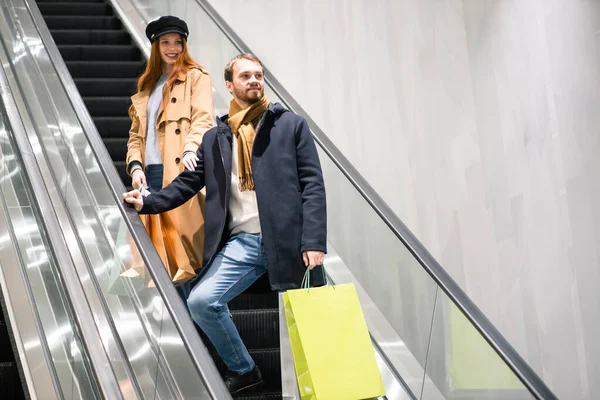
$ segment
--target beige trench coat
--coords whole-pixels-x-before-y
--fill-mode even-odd
[[[183,171],[184,166],[181,160],[185,151],[195,152],[201,143],[203,134],[213,126],[214,122],[212,87],[210,76],[204,69],[198,68],[180,74],[169,95],[166,114],[161,106],[158,113],[156,124],[157,141],[164,167],[163,188]],[[181,240],[187,254],[188,260],[178,257],[177,263],[181,269],[188,263],[195,269],[201,268],[204,237],[204,194],[201,192],[182,206],[163,214],[163,220],[166,220],[168,225],[175,227],[174,232],[179,232],[179,237],[164,238],[168,241]],[[139,161],[145,169],[145,152],[147,128],[147,105],[151,90],[146,90],[131,97],[137,117],[132,123],[129,133],[128,149],[126,161],[128,172],[132,161]]]

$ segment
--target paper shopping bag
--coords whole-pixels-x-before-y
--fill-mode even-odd
[[[302,400],[347,400],[370,399],[385,395],[385,390],[376,361],[373,346],[353,283],[316,288],[291,290],[283,295],[285,314],[292,350],[300,394]]]

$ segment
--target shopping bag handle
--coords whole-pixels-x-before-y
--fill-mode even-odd
[[[304,277],[302,281],[301,288],[304,289],[308,289],[309,292],[311,287],[310,276],[310,268],[307,268]],[[326,277],[326,280],[330,283],[334,290],[335,290],[335,285],[332,278],[331,277],[327,271],[324,265],[322,265],[322,268]]]

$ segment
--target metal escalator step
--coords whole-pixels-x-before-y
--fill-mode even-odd
[[[127,145],[128,138],[103,138],[104,144],[108,151],[110,156],[113,161],[126,161]]]
[[[67,67],[73,78],[111,78],[138,77],[144,71],[145,65],[145,61],[65,61]]]
[[[256,294],[251,294],[243,293],[230,302],[229,305],[230,310],[255,309],[269,309],[278,308],[278,293]]]
[[[280,349],[263,349],[255,350],[249,349],[249,352],[256,364],[260,370],[265,383],[264,387],[261,389],[261,393],[268,392],[266,393],[281,391],[282,386],[281,382]],[[210,352],[220,373],[224,376],[227,371],[227,368],[216,352],[212,351]]]
[[[128,45],[132,43],[131,37],[127,31],[123,30],[119,30],[99,29],[95,30],[89,29],[56,29],[50,31],[54,40],[57,45],[79,45],[98,45],[105,44]]]
[[[114,164],[125,186],[130,186],[131,184],[131,177],[127,174],[126,169],[126,162],[124,161],[114,161]]]
[[[92,117],[100,116],[105,117],[126,117],[129,108],[131,104],[130,98],[125,96],[121,97],[93,97],[83,96],[84,102]]]
[[[234,395],[233,398],[237,400],[282,400],[282,393],[280,392],[275,392],[273,393],[266,393],[250,394]]]
[[[93,116],[93,120],[96,126],[101,137],[106,138],[122,138],[129,139],[129,130],[131,126],[131,120],[125,113],[125,116],[107,117],[101,117]]]
[[[43,16],[49,30],[58,29],[114,29],[119,30],[123,28],[121,21],[116,16]]]
[[[112,7],[108,4],[104,3],[80,2],[54,2],[50,3],[43,3],[37,4],[43,16],[52,15],[62,16],[69,15],[102,16],[110,16],[114,14]]]
[[[25,399],[16,363],[14,362],[0,362],[0,388],[1,398],[15,400]]]
[[[243,342],[249,350],[279,348],[280,343],[279,334],[279,314],[278,309],[260,309],[258,310],[243,310],[231,311],[232,318]],[[215,350],[208,338],[200,329],[197,330],[211,352]]]
[[[137,78],[132,78],[75,78],[74,81],[82,97],[83,96],[102,96],[117,97],[124,96],[129,97],[136,93]]]
[[[272,348],[278,348],[280,344],[279,335],[279,309],[259,309],[257,310],[237,310],[231,311],[233,320],[243,341],[249,349]]]
[[[12,350],[12,346],[8,330],[8,326],[2,320],[0,323],[0,362],[10,362],[14,361],[14,355]],[[3,315],[1,311],[0,315]]]
[[[79,45],[57,45],[58,48],[62,56],[65,61],[83,61],[87,60],[92,61],[139,61],[142,57],[141,52],[137,46],[133,45],[95,45],[91,46]]]

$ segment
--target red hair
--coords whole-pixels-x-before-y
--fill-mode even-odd
[[[162,74],[162,61],[160,53],[160,40],[155,40],[152,44],[150,57],[146,65],[145,70],[138,80],[137,87],[138,93],[147,90],[152,90]],[[174,67],[167,80],[163,88],[162,105],[163,110],[165,113],[168,102],[168,95],[173,87],[176,80],[181,72],[186,72],[194,68],[201,68],[201,66],[192,59],[188,52],[186,40],[182,38],[182,51],[175,63]],[[137,117],[132,104],[129,110],[129,115],[132,120]]]

